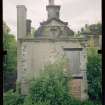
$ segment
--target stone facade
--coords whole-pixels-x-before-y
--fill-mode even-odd
[[[58,38],[62,39],[63,38],[73,37],[74,36],[74,32],[68,27],[66,22],[62,22],[61,20],[54,18],[52,19],[51,19],[45,22],[41,23],[41,25],[35,33],[35,37],[39,37],[42,38],[40,37],[49,38],[56,38],[54,39]]]
[[[39,76],[41,70],[43,70],[44,66],[55,62],[56,60],[65,55],[68,56],[69,59],[72,59],[69,64],[70,64],[73,70],[72,71],[70,67],[70,71],[67,71],[71,73],[73,77],[72,86],[76,85],[77,82],[77,88],[73,90],[72,89],[75,87],[70,87],[70,89],[71,89],[74,96],[82,100],[84,100],[88,98],[86,91],[87,89],[86,67],[87,58],[86,45],[87,40],[84,38],[75,38],[74,36],[74,32],[67,26],[67,22],[64,22],[59,19],[59,17],[56,18],[55,14],[49,18],[49,16],[47,21],[41,23],[41,25],[37,30],[35,36],[35,38],[32,38],[31,35],[28,35],[28,38],[26,32],[24,34],[23,32],[20,26],[24,26],[25,28],[24,31],[28,28],[25,26],[26,22],[21,20],[23,20],[27,18],[22,16],[26,16],[25,7],[23,6],[17,6],[18,11],[18,15],[17,19],[19,23],[17,25],[17,29],[19,32],[17,33],[18,37],[18,50],[17,54],[18,58],[17,63],[17,72],[18,76],[17,80],[20,85],[21,93],[21,94],[26,95],[28,94],[29,82],[32,78],[37,78],[35,77]],[[52,4],[55,9],[51,11],[56,12],[56,6],[52,0],[49,5],[50,10],[52,8]],[[74,64],[78,66],[75,67]],[[20,22],[20,20],[22,21],[23,22]]]
[[[41,23],[40,22],[40,27],[38,29],[35,33],[35,36],[38,37],[42,37],[46,38],[44,37],[49,38],[66,38],[71,36],[72,37],[74,36],[74,32],[67,26],[69,24],[66,22],[62,22],[64,21],[60,20],[59,11],[60,13],[60,6],[58,5],[54,5],[54,0],[49,0],[49,5],[46,6],[46,8],[48,15],[48,19],[45,21]]]

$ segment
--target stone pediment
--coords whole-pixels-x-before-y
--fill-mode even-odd
[[[74,33],[67,25],[69,24],[66,22],[64,22],[59,19],[57,19],[53,18],[53,19],[48,20],[40,24],[42,25],[38,28],[38,31],[37,29],[35,33],[36,35],[34,36],[39,37],[43,37],[58,38],[65,38],[66,37],[67,38],[69,36],[73,36],[74,34]]]
[[[74,34],[74,33],[67,25],[69,24],[66,22],[64,22],[59,19],[53,18],[51,19],[50,19],[46,21],[41,23],[40,25],[41,25],[38,29],[38,31],[37,29],[35,33],[36,35],[34,36],[39,37],[50,37],[50,38],[54,37],[55,38],[59,38],[57,37],[62,38],[60,37],[65,38],[66,37],[67,38],[69,36],[73,36]]]

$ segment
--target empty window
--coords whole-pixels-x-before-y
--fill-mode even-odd
[[[74,74],[78,74],[76,75],[80,74],[80,51],[83,49],[64,49],[65,53],[69,60],[70,73]]]

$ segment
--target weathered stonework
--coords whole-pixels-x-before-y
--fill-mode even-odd
[[[81,98],[81,84],[82,80],[80,79],[71,79],[73,80],[69,82],[71,83],[68,84],[70,84],[69,89],[70,87],[70,94],[71,94],[76,98],[80,100]]]
[[[52,0],[51,1],[49,0],[49,5],[47,6],[46,7],[48,14],[48,19],[40,24],[41,26],[37,29],[35,33],[35,37],[42,37],[46,38],[44,37],[49,38],[66,38],[71,36],[72,38],[74,36],[74,32],[67,26],[69,24],[66,22],[64,22],[60,20],[59,12],[60,10],[60,6],[56,5],[54,5],[54,1]]]
[[[18,39],[23,38],[27,37],[26,36],[26,14],[27,10],[24,5],[18,5],[17,8],[17,37]]]
[[[40,27],[38,29],[35,34],[35,38],[32,38],[29,34],[27,38],[27,32],[23,33],[23,32],[19,26],[21,26],[21,24],[26,24],[26,21],[20,23],[19,19],[18,18],[19,24],[18,22],[17,27],[19,32],[17,33],[18,37],[18,48],[17,57],[18,55],[17,62],[17,72],[18,76],[17,80],[20,84],[21,92],[21,94],[26,95],[28,94],[29,82],[32,78],[37,78],[35,77],[39,76],[41,70],[43,70],[44,66],[50,64],[54,63],[55,61],[61,57],[66,55],[69,59],[72,59],[69,63],[71,66],[70,70],[67,72],[71,73],[72,77],[74,78],[72,81],[72,87],[70,87],[74,96],[74,97],[84,100],[88,98],[87,93],[85,92],[87,89],[86,69],[87,56],[86,53],[86,44],[87,40],[84,38],[78,38],[74,37],[74,32],[68,27],[66,22],[61,21],[58,17],[56,18],[52,18],[52,16],[50,20],[48,17],[48,20],[44,22],[42,22]],[[51,3],[49,6],[51,10],[52,6],[51,4],[53,3],[54,8],[56,9],[56,5],[51,1]],[[20,13],[24,15],[24,12],[20,11],[22,9],[18,8],[17,8]],[[24,17],[22,17],[19,15],[18,15],[20,19]],[[24,7],[24,5],[22,8],[23,11]],[[56,10],[52,11],[55,12],[56,12]],[[26,16],[23,20],[25,19],[26,20]],[[56,17],[55,14],[54,17]]]
[[[21,54],[18,56],[22,56],[19,58],[21,58],[20,62],[21,66],[19,66],[19,71],[18,69],[19,74],[18,75],[18,79],[23,85],[22,85],[21,89],[22,89],[23,94],[27,94],[27,91],[24,91],[24,89],[27,86],[27,83],[26,85],[22,83],[29,81],[31,78],[35,78],[37,77],[44,66],[49,64],[50,63],[55,63],[53,62],[57,60],[55,59],[59,59],[60,57],[65,55],[64,50],[64,48],[75,49],[80,48],[84,49],[82,47],[78,41],[74,39],[67,41],[62,40],[54,41],[56,40],[52,41],[47,39],[38,40],[32,39],[23,39],[23,40],[21,39],[22,44],[21,45]],[[83,77],[81,84],[81,98],[85,98],[88,97],[84,94],[86,94],[85,91],[87,89],[86,84],[87,84],[85,70],[86,72],[86,55],[83,49],[82,51],[80,53],[80,72],[79,74],[77,73],[72,76],[74,76],[78,77],[79,76]],[[75,84],[74,81],[73,83]],[[23,87],[24,85],[24,88],[23,88]]]

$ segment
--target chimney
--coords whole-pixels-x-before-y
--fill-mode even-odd
[[[23,5],[17,5],[17,39],[20,39],[25,38],[26,34],[26,14],[27,10],[25,6]]]
[[[28,36],[29,35],[31,34],[31,20],[29,19],[26,20],[26,24],[27,30],[26,28],[27,32],[26,30]]]

